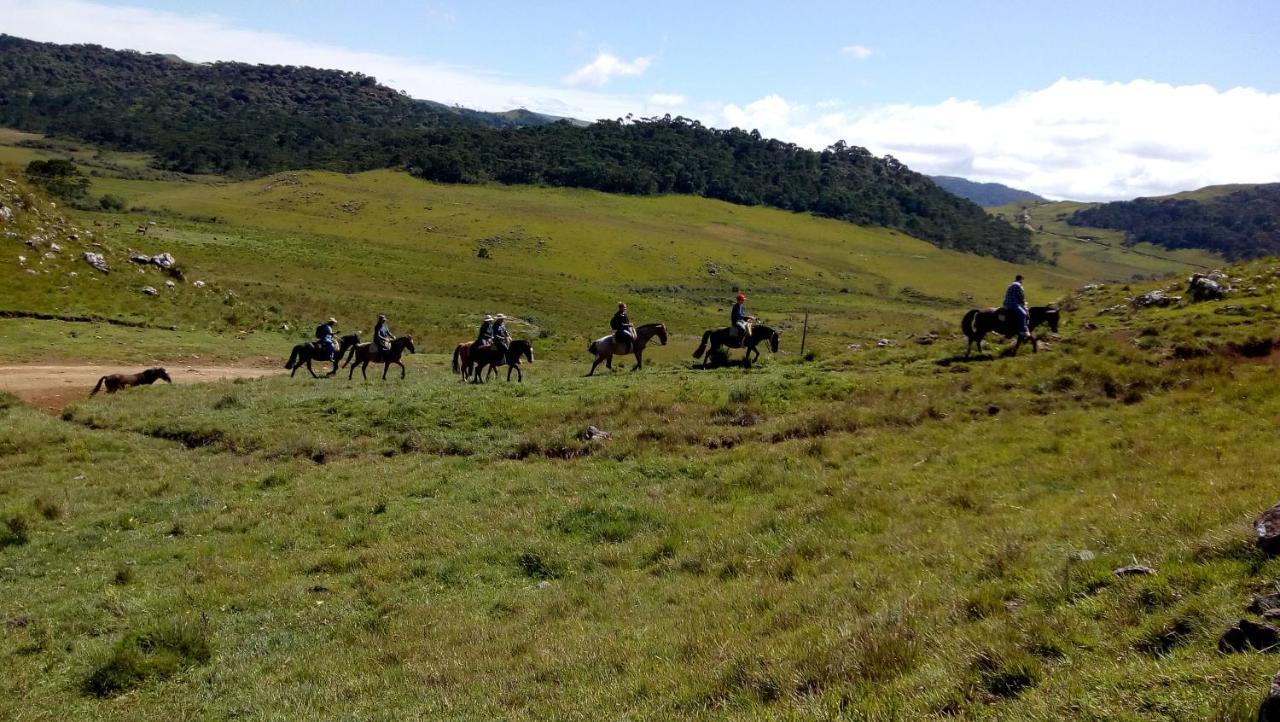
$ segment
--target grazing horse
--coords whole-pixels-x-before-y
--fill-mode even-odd
[[[112,394],[120,389],[140,385],[149,385],[161,380],[172,384],[171,379],[164,368],[155,367],[133,374],[113,374],[104,376],[100,378],[89,396],[95,395],[105,385],[107,393]]]
[[[385,380],[390,365],[394,363],[402,369],[402,380],[406,374],[406,368],[400,360],[405,350],[417,354],[411,335],[394,338],[388,351],[384,351],[371,343],[358,344],[352,347],[351,355],[343,365],[350,365],[349,380],[353,378],[354,370],[358,365],[361,369],[363,378],[367,380],[367,368],[371,361],[379,361],[384,363],[384,370],[381,378]]]
[[[976,345],[978,352],[982,353],[982,342],[987,333],[997,333],[1007,338],[1017,336],[1017,342],[1012,352],[1014,356],[1024,341],[1011,313],[1007,320],[1002,318],[1004,309],[990,308],[982,310],[974,309],[967,312],[962,321],[961,328],[969,343],[966,349],[966,357],[970,354],[971,349]],[[1057,333],[1060,316],[1057,306],[1037,306],[1029,308],[1029,329],[1034,330],[1038,325],[1047,324],[1053,333]],[[1034,352],[1038,351],[1038,340],[1032,334],[1030,338]]]
[[[327,361],[327,350],[321,347],[317,341],[296,344],[284,368],[292,370],[291,377],[296,373],[297,369],[304,365],[314,378],[318,378],[311,366],[311,361]],[[339,366],[339,361],[349,348],[359,343],[359,337],[356,333],[340,337],[339,347],[332,361],[334,367],[326,376],[332,376],[337,373]]]
[[[756,323],[747,339],[736,339],[732,336],[730,328],[712,329],[704,333],[700,344],[693,354],[694,359],[703,358],[703,368],[709,367],[715,351],[722,347],[731,348],[746,348],[743,364],[748,367],[761,356],[757,345],[767,341],[772,352],[777,353],[780,341],[780,332]]]
[[[632,371],[641,369],[643,352],[650,339],[657,335],[662,345],[666,345],[668,340],[667,331],[665,325],[661,323],[651,323],[636,328],[636,339],[631,343],[631,347],[628,352],[617,339],[614,333],[591,342],[588,347],[588,352],[594,354],[596,358],[587,376],[592,376],[599,364],[604,362],[607,368],[612,369],[612,356],[627,353],[635,354],[636,363]]]
[[[493,376],[497,374],[498,366],[504,363],[508,366],[507,381],[509,382],[513,369],[516,373],[518,381],[523,382],[523,376],[520,361],[521,357],[526,357],[530,364],[534,362],[532,342],[523,339],[513,340],[504,357],[499,357],[488,362],[488,376]],[[478,378],[484,368],[484,364],[477,364],[474,374]]]

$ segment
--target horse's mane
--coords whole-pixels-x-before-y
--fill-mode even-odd
[[[648,323],[637,327],[637,330],[644,328],[652,328],[661,327],[665,325],[659,321],[654,323]]]

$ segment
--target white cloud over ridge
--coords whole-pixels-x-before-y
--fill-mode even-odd
[[[564,83],[572,87],[602,87],[615,77],[637,77],[643,75],[653,60],[648,57],[638,57],[629,62],[607,51],[600,51],[592,62],[575,70],[563,79]]]
[[[1221,91],[1206,85],[1175,86],[1141,79],[1125,83],[1062,79],[1047,87],[994,105],[952,99],[933,105],[893,105],[857,110],[835,110],[791,103],[774,94],[744,106],[726,105],[721,113],[726,121],[815,149],[839,139],[896,157],[920,172],[961,176],[975,180],[1000,182],[1060,199],[1099,200],[1158,195],[1220,183],[1280,182],[1280,96],[1248,88]]]
[[[784,93],[769,94],[746,104],[715,102],[670,92],[630,95],[597,90],[614,77],[642,75],[649,66],[649,58],[600,60],[607,52],[565,78],[576,78],[574,87],[532,83],[481,70],[360,51],[235,26],[222,19],[100,4],[84,0],[0,0],[1,31],[38,40],[63,43],[98,43],[109,47],[175,54],[193,61],[225,60],[314,66],[364,72],[410,95],[485,110],[521,108],[587,120],[668,114],[694,117],[713,127],[739,126],[816,149],[841,139],[880,154],[891,154],[923,173],[960,175],[977,181],[996,181],[1056,198],[1100,200],[1162,194],[1220,182],[1280,182],[1280,96],[1248,88],[1216,89],[1206,85],[1175,86],[1141,79],[1123,83],[1069,78],[991,105],[953,98],[934,104],[896,104],[854,108],[829,99],[810,105],[787,100]]]
[[[844,57],[859,60],[869,59],[873,54],[873,50],[861,45],[851,45],[841,48],[840,55]]]

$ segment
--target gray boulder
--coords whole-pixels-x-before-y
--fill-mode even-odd
[[[1273,677],[1268,694],[1264,699],[1261,705],[1258,713],[1257,722],[1280,722],[1280,672]]]
[[[103,273],[109,273],[110,269],[103,255],[98,253],[90,252],[84,252],[83,255],[84,260],[95,269]]]
[[[1280,502],[1265,511],[1256,518],[1254,525],[1257,545],[1261,550],[1270,555],[1280,554]]]
[[[1216,272],[1217,279],[1214,274],[1193,274],[1188,281],[1188,287],[1186,292],[1193,300],[1198,302],[1202,301],[1217,300],[1224,298],[1230,290],[1225,277],[1220,272]]]
[[[1275,652],[1280,650],[1280,628],[1267,624],[1258,623],[1245,619],[1241,619],[1227,630],[1221,637],[1218,645],[1219,651],[1225,654],[1252,651]]]

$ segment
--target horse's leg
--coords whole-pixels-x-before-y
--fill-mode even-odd
[[[401,367],[402,371],[402,380],[405,379],[406,375],[406,369],[402,362],[401,362],[397,360],[396,363]]]
[[[362,376],[365,381],[367,381],[367,367],[369,364],[369,359],[365,358],[363,361],[361,366]]]
[[[313,378],[319,378],[314,371],[312,365],[311,360],[312,359],[308,358],[306,363],[307,365],[307,369]]]
[[[384,371],[382,376],[382,380],[385,381],[387,372],[388,372],[391,361],[384,361]]]
[[[506,380],[509,384],[511,377],[512,371],[516,369],[517,367],[513,365],[509,365]]]
[[[636,358],[636,364],[632,370],[640,370],[642,367],[642,349],[637,349],[634,354]]]

